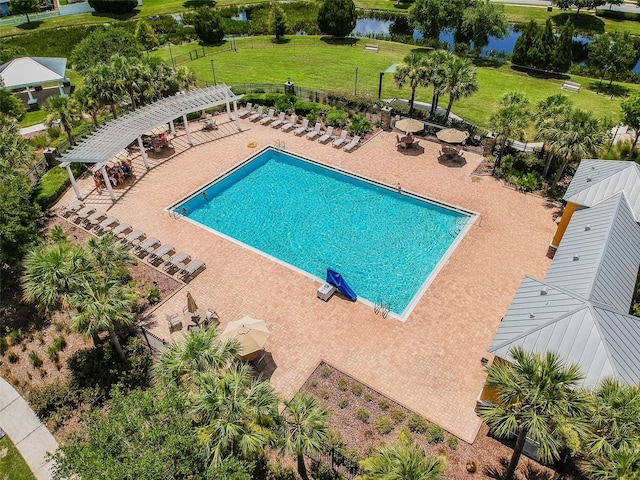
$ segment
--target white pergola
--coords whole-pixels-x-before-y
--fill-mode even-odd
[[[111,199],[115,201],[116,197],[109,181],[105,166],[124,149],[137,139],[143,161],[146,168],[150,169],[142,139],[143,133],[168,123],[172,132],[175,136],[174,119],[182,117],[185,127],[188,145],[193,145],[187,118],[187,114],[217,106],[226,105],[227,117],[232,120],[230,104],[233,103],[236,128],[240,132],[240,125],[237,112],[237,102],[241,97],[233,93],[229,87],[224,84],[177,94],[160,100],[114,119],[62,155],[60,167],[66,168],[77,198],[83,199],[70,166],[73,163],[97,164],[102,174]]]

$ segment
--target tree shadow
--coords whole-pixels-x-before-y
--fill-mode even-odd
[[[605,29],[605,23],[599,18],[594,15],[581,13],[582,14],[563,12],[550,17],[553,23],[558,26],[562,26],[569,20],[577,30],[586,30],[598,33],[604,33]]]
[[[327,44],[334,45],[346,45],[351,46],[355,45],[358,41],[358,39],[353,37],[338,37],[324,36],[319,39]]]
[[[433,51],[433,49],[432,48],[424,47],[417,47],[411,49],[411,53],[419,53],[426,54]]]
[[[398,1],[392,6],[396,9],[402,10],[406,10],[415,2],[406,2]]]
[[[93,12],[90,14],[94,17],[104,18],[108,18],[116,20],[128,20],[140,14],[140,9],[135,9],[130,12],[123,14],[103,13],[97,12]]]
[[[562,73],[549,72],[537,70],[515,65],[509,67],[513,70],[524,73],[531,77],[535,78],[544,79],[568,80],[571,78],[568,74]]]
[[[17,25],[15,27],[21,30],[33,30],[39,28],[40,26],[43,22],[39,20],[32,20],[32,21]]]
[[[606,96],[619,97],[627,97],[630,93],[630,89],[626,86],[614,83],[611,86],[605,79],[599,89],[599,93]],[[600,84],[599,80],[593,80],[586,85],[585,88],[596,93]]]
[[[473,60],[474,65],[478,67],[496,68],[500,68],[502,66],[506,63],[505,59],[492,58],[480,57],[475,57]]]
[[[271,43],[279,45],[283,44],[287,44],[290,43],[291,39],[289,38],[282,37],[278,39],[274,38],[271,41]]]
[[[216,0],[186,0],[182,5],[183,7],[190,8],[195,8],[205,6],[209,6],[213,7],[217,4]]]

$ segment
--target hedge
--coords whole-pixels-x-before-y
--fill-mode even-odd
[[[627,12],[605,9],[596,9],[596,16],[615,19],[624,20],[636,21],[640,21],[640,14],[633,12]]]
[[[53,205],[64,192],[70,183],[67,170],[59,167],[54,167],[46,172],[34,188],[32,193],[33,201],[39,205],[43,211]],[[86,165],[79,163],[74,163],[71,167],[74,175],[76,178],[81,174]]]

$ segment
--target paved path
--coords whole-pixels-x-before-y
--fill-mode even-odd
[[[37,480],[48,480],[52,479],[51,468],[51,462],[47,461],[46,452],[53,453],[58,447],[58,443],[45,426],[40,421],[27,403],[11,385],[0,377],[0,426],[7,434],[23,457],[35,476]]]
[[[41,123],[27,127],[21,128],[19,131],[20,135],[24,135],[22,136],[29,135],[35,133],[42,132],[40,131],[45,131],[47,127],[42,123]]]

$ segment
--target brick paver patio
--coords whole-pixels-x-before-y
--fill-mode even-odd
[[[543,277],[551,261],[544,255],[556,227],[551,217],[556,207],[543,199],[509,190],[491,177],[471,177],[471,173],[481,161],[481,157],[465,151],[466,164],[458,168],[438,163],[439,144],[421,140],[424,151],[418,155],[396,151],[394,132],[381,132],[365,145],[350,153],[242,120],[243,133],[230,135],[232,126],[220,115],[217,122],[222,127],[208,136],[216,140],[203,144],[205,132],[193,135],[197,145],[165,161],[152,160],[153,168],[145,173],[139,158],[136,162],[137,181],[128,189],[118,192],[118,201],[113,205],[106,194],[96,194],[91,177],[78,182],[88,204],[96,205],[129,224],[206,262],[206,270],[172,297],[164,301],[144,323],[160,338],[172,339],[163,314],[181,312],[186,303],[186,291],[190,290],[201,308],[213,307],[221,316],[221,327],[246,315],[266,320],[271,332],[265,347],[274,362],[271,382],[283,396],[292,396],[322,359],[419,413],[467,442],[473,442],[481,423],[473,410],[485,378],[481,360],[524,274]],[[315,297],[320,283],[181,219],[174,219],[163,209],[255,152],[247,143],[256,141],[258,148],[282,140],[288,150],[383,182],[480,213],[479,217],[405,322],[375,315],[372,307],[360,302],[353,303],[334,297],[326,304]],[[173,141],[179,151],[185,147],[183,130]],[[59,201],[61,206],[74,198],[72,189]]]

